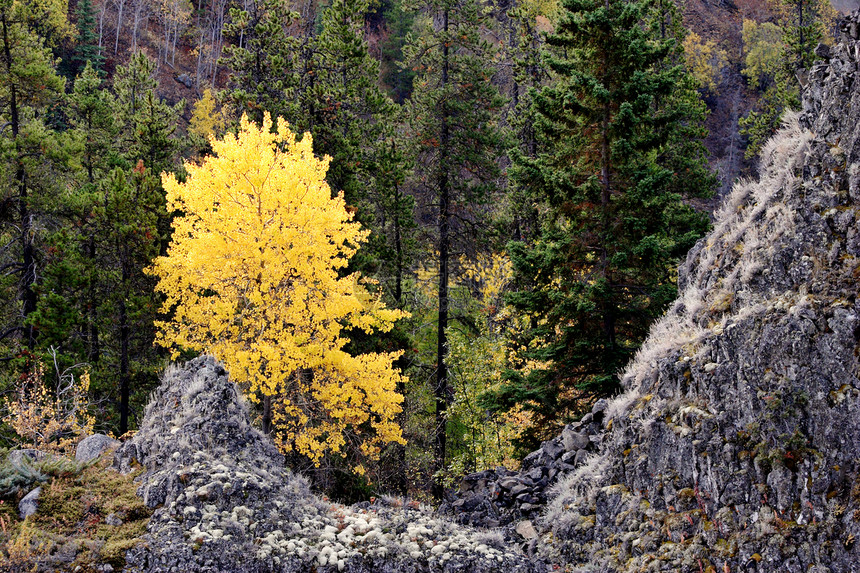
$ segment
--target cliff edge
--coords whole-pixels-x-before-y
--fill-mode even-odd
[[[622,377],[626,392],[602,407],[602,432],[591,452],[554,485],[541,523],[545,531],[541,551],[582,571],[855,571],[860,563],[860,350],[860,302],[857,298],[860,256],[860,11],[845,19],[839,44],[818,47],[821,59],[810,72],[801,113],[788,114],[783,128],[762,151],[758,181],[740,181],[716,215],[714,230],[693,249],[680,270],[679,299],[652,330],[642,349]]]

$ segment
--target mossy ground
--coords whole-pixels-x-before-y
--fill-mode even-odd
[[[101,460],[77,473],[52,478],[50,482],[43,484],[37,513],[24,520],[19,519],[17,512],[17,498],[0,501],[0,570],[13,572],[76,571],[83,573],[96,570],[96,566],[109,564],[117,571],[125,565],[125,552],[140,542],[146,528],[151,512],[136,495],[137,484],[132,483],[136,474],[124,475],[109,469],[110,456],[104,456]],[[112,513],[123,522],[119,525],[109,525],[105,520]]]

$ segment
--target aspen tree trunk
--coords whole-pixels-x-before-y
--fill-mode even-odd
[[[115,41],[114,53],[116,54],[118,50],[118,44],[122,23],[123,12],[125,0],[119,0],[118,5],[118,11]]]
[[[107,0],[103,0],[101,11],[99,19],[99,42],[98,40],[99,56],[103,55],[102,54],[102,50],[104,37],[103,33],[104,29],[104,22],[107,10]]]

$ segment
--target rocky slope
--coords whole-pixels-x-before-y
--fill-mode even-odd
[[[603,431],[590,454],[552,489],[548,509],[539,522],[547,533],[538,549],[583,571],[853,571],[860,562],[860,367],[860,302],[857,298],[860,256],[860,13],[856,12],[844,23],[841,42],[829,50],[821,45],[817,53],[824,59],[811,70],[802,112],[788,117],[784,128],[761,154],[760,180],[740,182],[717,214],[713,232],[690,253],[680,272],[680,298],[657,325],[622,379],[627,392],[607,405],[603,414]]]
[[[213,358],[203,357],[168,371],[147,410],[139,432],[115,453],[115,467],[126,472],[140,463],[144,469],[139,492],[148,506],[156,509],[148,525],[146,542],[127,553],[127,571],[259,572],[342,571],[361,573],[456,571],[523,573],[548,570],[544,562],[526,557],[517,547],[506,544],[498,533],[473,531],[438,518],[428,509],[416,504],[403,504],[395,500],[349,507],[331,503],[312,495],[303,479],[283,469],[283,459],[270,440],[250,425],[247,409],[224,369]]]

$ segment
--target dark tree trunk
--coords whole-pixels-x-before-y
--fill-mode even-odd
[[[8,88],[9,95],[10,125],[16,153],[15,184],[18,188],[18,214],[20,225],[20,240],[22,249],[21,280],[20,279],[22,308],[24,324],[23,328],[28,348],[34,349],[37,335],[35,328],[32,324],[26,324],[27,318],[36,310],[37,302],[37,296],[33,286],[36,280],[35,251],[33,243],[31,214],[29,210],[26,175],[23,162],[19,139],[20,123],[16,86],[11,82]],[[9,36],[7,15],[4,9],[0,14],[0,23],[2,23],[4,64],[6,68],[7,76],[11,77],[12,66],[11,43]]]
[[[128,322],[127,309],[125,300],[121,300],[119,307],[120,335],[121,350],[120,361],[120,434],[125,434],[129,428],[130,390],[129,348],[130,328]]]
[[[446,431],[447,409],[449,399],[447,366],[446,361],[448,347],[446,332],[448,322],[449,302],[448,298],[449,258],[449,167],[450,140],[449,112],[447,102],[441,102],[442,113],[439,170],[439,197],[440,201],[438,225],[439,239],[438,324],[437,351],[437,376],[434,394],[436,404],[435,427],[434,464],[437,471],[444,469],[446,454]],[[449,64],[449,50],[447,38],[448,28],[448,12],[447,7],[443,13],[444,40],[442,44],[442,79],[443,93],[448,84]],[[437,479],[433,485],[433,494],[436,499],[442,499],[444,491],[441,480]]]

